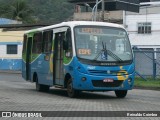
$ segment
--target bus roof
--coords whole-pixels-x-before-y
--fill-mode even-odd
[[[44,31],[44,30],[56,28],[61,27],[68,26],[72,27],[82,25],[89,25],[93,26],[91,25],[96,26],[106,26],[110,27],[123,28],[123,29],[125,28],[121,25],[113,23],[104,22],[90,21],[70,21],[66,22],[63,22],[61,23],[48,26],[35,29],[30,30],[25,32],[25,34],[32,32],[40,31]]]

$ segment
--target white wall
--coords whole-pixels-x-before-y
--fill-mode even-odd
[[[21,58],[22,54],[22,45],[18,45],[18,49],[17,52],[19,53],[15,54],[5,54],[7,53],[7,49],[6,45],[0,45],[0,59],[21,59],[22,57]],[[15,42],[15,44],[16,44],[16,43]]]
[[[135,45],[140,46],[146,48],[160,48],[160,13],[156,13],[158,14],[151,14],[139,15],[141,14],[137,15],[128,15],[124,16],[127,18],[125,18],[126,22],[125,23],[127,27],[128,28],[126,28],[129,33],[129,37],[132,45]],[[140,22],[151,22],[152,27],[151,28],[152,31],[151,34],[138,34],[138,25],[137,23]]]
[[[22,47],[23,39],[23,35],[25,31],[3,31],[3,29],[0,29],[0,59],[21,59],[22,57]],[[7,44],[11,45],[12,44],[18,44],[18,48],[17,52],[19,53],[16,54],[6,54],[7,52],[6,48],[7,49],[6,45],[7,47]]]

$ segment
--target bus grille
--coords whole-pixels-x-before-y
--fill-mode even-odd
[[[115,71],[116,70],[112,71],[109,71],[109,72],[106,70],[88,70],[89,73],[94,74],[108,75],[116,75],[120,74],[123,75],[127,75],[127,72],[123,70],[117,71],[119,70]]]
[[[92,80],[92,83],[94,87],[120,87],[118,86],[122,85],[123,81],[115,80],[113,80],[115,81],[110,83],[108,82],[103,82],[103,80]]]

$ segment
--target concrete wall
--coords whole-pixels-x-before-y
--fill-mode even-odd
[[[105,12],[104,15],[104,20],[107,21],[116,21],[124,19],[123,18],[123,11],[107,11],[109,12]],[[92,13],[90,12],[82,12],[78,13],[74,13],[74,18],[72,19],[77,20],[84,20],[91,21],[92,19]],[[101,21],[102,16],[102,12],[97,12],[97,20],[100,21]]]

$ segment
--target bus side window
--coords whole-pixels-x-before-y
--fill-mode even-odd
[[[32,53],[37,54],[43,53],[42,52],[42,33],[35,33],[33,39],[33,44]]]
[[[71,32],[70,28],[68,28],[66,34],[65,33],[65,38],[63,42],[63,48],[65,51],[65,56],[68,57],[72,57],[72,45]]]
[[[49,30],[51,31],[47,31],[43,32],[43,52],[46,53],[50,53],[52,49],[52,42],[53,34],[53,30]]]

